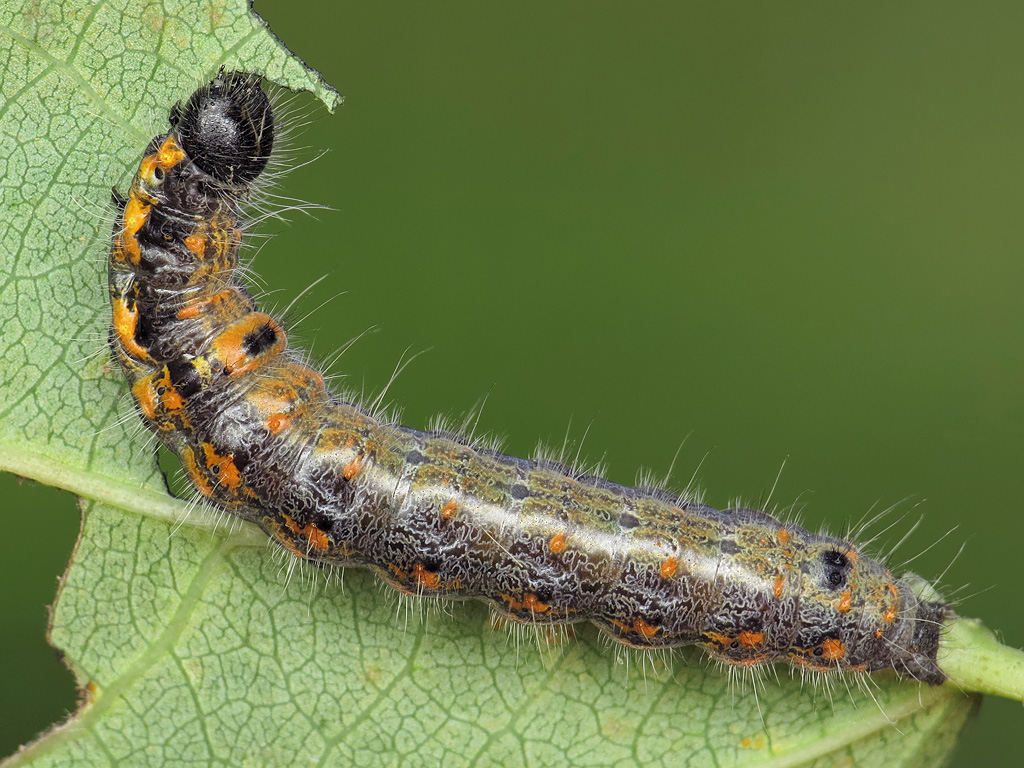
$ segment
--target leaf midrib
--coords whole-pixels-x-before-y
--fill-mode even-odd
[[[9,440],[0,440],[0,470],[70,491],[81,497],[110,505],[135,514],[174,524],[186,524],[190,527],[224,535],[229,533],[232,546],[265,546],[266,538],[254,525],[234,519],[227,523],[224,515],[201,505],[185,502],[160,491],[124,481],[93,470],[74,467],[41,453],[35,452]]]

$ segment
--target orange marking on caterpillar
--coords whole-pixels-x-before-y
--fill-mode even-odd
[[[829,661],[838,661],[845,657],[846,653],[845,645],[841,640],[833,638],[827,638],[822,644],[822,658]]]
[[[311,548],[322,552],[327,550],[330,546],[330,540],[327,533],[312,523],[309,524],[304,527],[300,527],[292,517],[282,512],[282,517],[285,521],[286,526],[294,533],[304,536],[309,543]]]
[[[161,403],[168,413],[178,413],[184,409],[186,401],[173,385],[170,380],[170,375],[165,365],[161,372],[161,379],[157,380],[159,394]],[[159,391],[162,387],[162,392]]]
[[[673,556],[663,561],[660,567],[660,576],[664,579],[670,579],[677,574],[680,563],[678,558]]]
[[[533,593],[525,593],[521,601],[508,594],[501,594],[500,597],[507,602],[510,608],[514,610],[529,610],[534,613],[542,613],[546,612],[550,609],[550,605],[542,602]]]
[[[137,238],[137,234],[147,221],[151,211],[152,205],[131,194],[123,215],[124,229],[120,239],[124,249],[128,253],[130,263],[137,266],[141,259],[140,247]]]
[[[273,435],[279,434],[291,426],[316,402],[315,397],[316,393],[309,393],[298,390],[287,380],[267,380],[250,394],[248,399],[253,411],[263,418],[264,427]]]
[[[178,144],[176,140],[173,136],[168,136],[159,149],[156,156],[158,165],[164,170],[168,170],[182,162],[186,156],[184,151]]]
[[[274,414],[266,420],[265,424],[268,430],[271,434],[278,434],[288,427],[292,420],[287,416],[283,414]]]
[[[363,458],[360,456],[355,459],[344,466],[342,475],[345,480],[350,481],[361,471],[363,464]]]
[[[552,537],[549,542],[549,548],[552,553],[561,553],[566,549],[567,543],[567,538],[565,532],[559,532]]]
[[[201,443],[207,468],[216,475],[220,484],[233,490],[238,489],[242,483],[242,478],[234,462],[232,454],[219,454],[211,443]]]
[[[184,243],[187,249],[201,258],[204,257],[207,239],[203,236],[194,234],[186,237],[185,236]]]
[[[138,380],[131,387],[132,395],[144,417],[162,431],[168,431],[177,428],[173,421],[163,418],[159,418],[161,411],[168,414],[180,414],[184,408],[186,403],[184,399],[176,390],[170,380],[170,376],[165,365],[160,371]]]
[[[840,597],[836,604],[836,609],[842,613],[848,613],[852,608],[852,595],[851,591],[847,590],[840,594]]]
[[[419,586],[426,589],[435,590],[440,587],[440,581],[437,574],[426,569],[422,564],[417,562],[413,568],[412,574]]]
[[[648,639],[652,638],[659,630],[659,628],[651,625],[640,618],[634,619],[633,627],[634,631],[645,638]]]
[[[883,614],[882,619],[887,623],[891,623],[897,618],[898,612],[899,594],[895,585],[890,582],[887,586],[887,589],[893,598],[893,601]]]
[[[258,368],[285,349],[286,345],[286,336],[282,328],[273,318],[263,313],[253,312],[227,327],[212,342],[213,356],[221,361],[225,375],[232,377],[241,376]],[[252,337],[273,333],[274,342],[254,355],[247,352],[246,347]]]
[[[542,613],[546,612],[550,609],[550,605],[542,602],[537,596],[531,593],[529,593],[524,596],[524,605],[530,610],[535,613]]]
[[[148,361],[151,357],[146,349],[140,346],[134,338],[137,331],[139,315],[137,307],[129,308],[127,299],[122,297],[112,302],[112,313],[113,317],[112,324],[121,346],[127,354],[137,360]]]
[[[442,518],[446,520],[449,520],[453,518],[457,512],[458,508],[457,502],[453,499],[451,499],[443,506],[440,513]]]
[[[205,474],[197,463],[196,458],[191,446],[186,446],[183,451],[181,456],[182,462],[194,485],[201,494],[207,497],[213,496],[213,488],[209,482]]]
[[[764,632],[745,631],[740,632],[737,636],[736,639],[740,647],[750,649],[760,647],[764,642]]]
[[[156,413],[156,404],[155,390],[152,385],[152,377],[146,377],[133,383],[131,387],[132,395],[144,418],[150,422],[154,422]]]
[[[783,597],[786,580],[784,573],[780,571],[776,577],[773,584],[773,593],[776,598],[780,599]]]
[[[776,535],[777,540],[780,544],[785,545],[789,543],[791,539],[791,535],[789,531],[784,528],[778,529],[777,536]]]

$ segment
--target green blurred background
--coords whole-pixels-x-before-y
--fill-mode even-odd
[[[528,455],[539,437],[560,446],[567,430],[589,459],[605,459],[612,479],[631,484],[640,466],[665,474],[682,440],[673,483],[682,488],[695,470],[711,504],[762,503],[777,482],[770,504],[838,533],[869,510],[896,504],[896,528],[878,543],[893,545],[923,515],[923,523],[891,560],[934,578],[968,616],[980,617],[1012,646],[1024,643],[1020,596],[1024,446],[1024,259],[1023,4],[941,3],[786,4],[785,8],[718,2],[697,10],[682,2],[344,3],[257,0],[256,7],[282,39],[344,93],[348,103],[333,117],[300,97],[295,120],[313,120],[295,144],[330,153],[284,178],[282,192],[333,207],[311,219],[299,215],[259,252],[254,268],[276,291],[266,301],[280,308],[321,275],[328,275],[289,312],[299,337],[321,361],[351,337],[376,325],[334,368],[347,386],[379,392],[404,352],[424,351],[392,385],[387,399],[403,407],[404,422],[421,428],[437,412],[461,414],[488,395],[479,429],[506,435],[509,452]],[[73,497],[1,476],[0,495],[35,512],[0,538],[0,561],[15,650],[0,657],[0,753],[7,754],[75,705],[72,679],[43,640],[46,612],[79,526]],[[956,765],[1010,764],[1019,758],[1020,705],[989,699],[958,750]]]

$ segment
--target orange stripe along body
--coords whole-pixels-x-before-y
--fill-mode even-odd
[[[723,661],[741,666],[781,660],[813,671],[894,669],[898,674],[937,684],[946,680],[935,660],[942,625],[954,616],[946,603],[917,597],[923,583],[914,576],[899,579],[847,541],[813,533],[750,509],[717,510],[661,490],[627,487],[546,461],[515,458],[441,434],[388,424],[326,390],[322,376],[288,350],[285,330],[277,320],[261,312],[236,275],[241,237],[240,206],[268,162],[274,139],[273,111],[255,75],[223,73],[171,112],[171,130],[149,146],[126,199],[115,197],[119,212],[109,266],[109,291],[114,316],[109,341],[147,426],[179,457],[195,488],[213,504],[257,524],[295,555],[326,563],[369,567],[403,593],[434,597],[480,598],[514,621],[535,624],[591,621],[617,641],[643,649],[698,644]]]

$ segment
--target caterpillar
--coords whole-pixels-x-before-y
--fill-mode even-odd
[[[293,555],[330,565],[367,567],[402,593],[433,598],[482,599],[504,618],[531,626],[592,622],[615,641],[644,650],[698,644],[723,663],[746,667],[780,661],[814,672],[894,670],[898,676],[940,685],[946,678],[936,662],[940,634],[955,614],[922,579],[911,574],[899,579],[849,541],[809,531],[754,509],[716,510],[692,498],[649,487],[627,487],[548,460],[516,458],[452,434],[395,425],[329,391],[322,376],[289,348],[283,323],[261,310],[237,276],[243,231],[242,210],[273,152],[276,116],[257,74],[224,71],[169,111],[169,131],[151,140],[126,196],[113,192],[117,215],[109,260],[110,344],[144,424],[178,457],[194,488],[212,505],[258,526]]]

